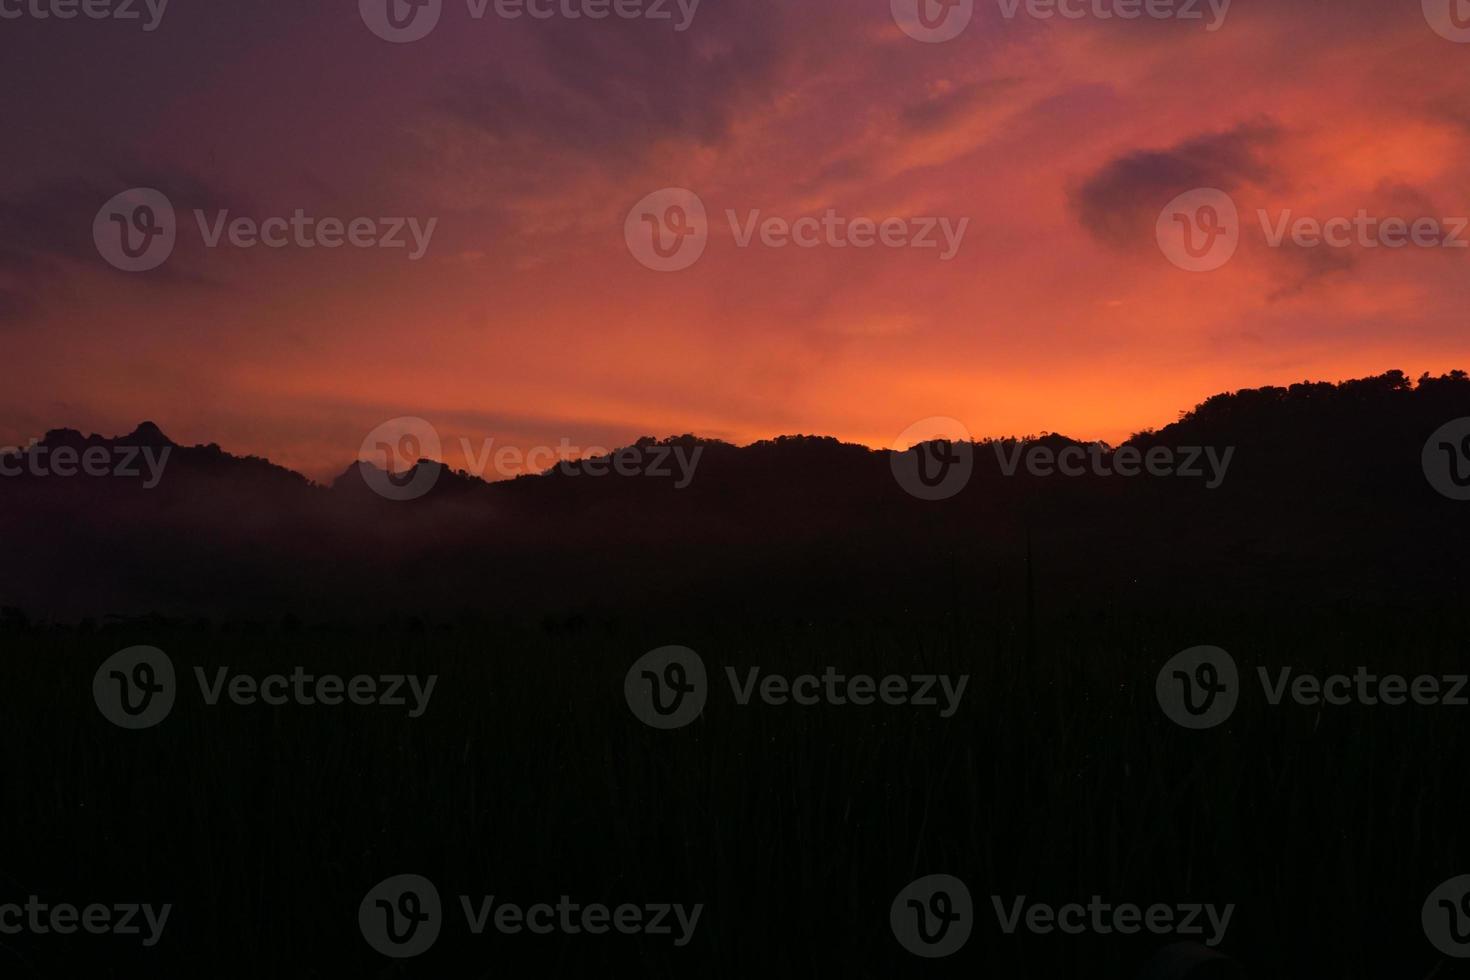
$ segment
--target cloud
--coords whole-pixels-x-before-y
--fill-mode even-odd
[[[1245,184],[1262,184],[1276,175],[1276,169],[1262,154],[1280,141],[1281,129],[1269,119],[1259,119],[1222,132],[1197,135],[1164,150],[1141,150],[1110,160],[1085,180],[1071,196],[1071,205],[1079,222],[1098,240],[1117,245],[1152,243],[1152,227],[1161,208],[1176,195],[1197,188],[1215,188],[1229,192]]]
[[[136,187],[153,187],[163,192],[174,206],[181,225],[188,220],[187,209],[220,199],[203,184],[189,175],[136,168],[127,168],[56,178],[0,200],[0,279],[0,321],[26,319],[43,309],[46,297],[78,264],[120,276],[125,275],[106,264],[98,254],[92,235],[93,222],[99,208],[119,192]],[[181,263],[170,263],[154,271],[148,278],[153,283],[198,282],[197,277],[187,272]]]
[[[34,311],[35,303],[34,299],[29,293],[17,290],[9,290],[0,288],[0,326],[22,321],[30,317]]]
[[[534,25],[530,59],[498,60],[489,71],[457,77],[440,104],[445,113],[508,148],[626,160],[639,158],[653,142],[672,138],[709,146],[725,141],[742,107],[771,97],[781,66],[788,61],[789,42],[781,36],[781,17],[750,1],[703,6],[692,30],[680,34],[654,23],[613,19],[603,21],[561,20]]]
[[[1360,272],[1366,262],[1390,260],[1396,255],[1418,262],[1430,258],[1457,258],[1459,253],[1449,249],[1386,249],[1359,241],[1354,231],[1345,245],[1302,247],[1287,238],[1280,247],[1271,250],[1274,266],[1272,273],[1277,286],[1267,298],[1273,302],[1294,297],[1316,286],[1340,283],[1339,273]],[[1321,215],[1318,221],[1336,218],[1354,220],[1359,208],[1376,223],[1391,218],[1401,219],[1408,227],[1426,218],[1432,222],[1435,237],[1454,235],[1454,209],[1441,208],[1426,189],[1407,182],[1384,179],[1361,195],[1361,203],[1353,208],[1340,208],[1338,213]],[[1297,213],[1298,218],[1314,216]],[[1370,240],[1377,230],[1369,230]]]
[[[906,128],[914,133],[932,133],[960,123],[979,107],[989,104],[1016,87],[1016,80],[1004,78],[974,81],[952,86],[941,86],[922,100],[903,108],[900,119]]]

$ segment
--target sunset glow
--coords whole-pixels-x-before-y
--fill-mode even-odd
[[[21,444],[59,425],[114,435],[150,418],[175,440],[265,456],[319,479],[342,471],[372,428],[395,416],[422,416],[440,430],[453,465],[460,438],[506,445],[612,446],[684,432],[738,442],[805,432],[883,447],[919,418],[950,415],[979,437],[1054,431],[1111,441],[1170,421],[1208,395],[1234,388],[1468,365],[1466,248],[1272,247],[1257,211],[1268,217],[1449,219],[1469,213],[1470,48],[1436,35],[1415,3],[1235,2],[1217,31],[1198,22],[1007,17],[996,3],[977,3],[973,22],[951,42],[920,44],[897,27],[886,2],[705,2],[685,31],[651,20],[475,19],[450,2],[435,33],[413,44],[388,44],[366,29],[353,3],[241,5],[175,3],[155,32],[104,22],[15,21],[0,28],[22,39],[2,67],[9,165],[0,169],[0,343],[7,369],[0,442]],[[207,247],[194,210],[215,214],[438,219],[422,259],[402,248]],[[740,244],[729,219],[820,217],[831,209],[843,217],[969,220],[959,251],[946,262],[938,249]],[[98,207],[129,186],[160,189],[178,210],[178,249],[162,269],[119,273],[99,258],[90,233]],[[1240,250],[1216,272],[1185,273],[1161,255],[1153,224],[1168,200],[1197,186],[1225,190],[1240,208]],[[709,244],[692,268],[664,274],[638,264],[623,237],[632,204],[667,186],[694,190],[709,211]]]

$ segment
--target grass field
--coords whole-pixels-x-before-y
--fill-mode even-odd
[[[4,634],[10,707],[0,720],[6,838],[0,901],[173,902],[163,939],[150,949],[130,937],[3,936],[5,976],[265,975],[480,976],[596,970],[609,975],[1132,976],[1169,937],[1003,933],[990,899],[1048,901],[1235,904],[1221,949],[1260,976],[1417,977],[1462,975],[1424,939],[1419,908],[1435,885],[1470,868],[1464,835],[1466,708],[1268,705],[1253,677],[1259,664],[1325,672],[1366,664],[1407,673],[1451,673],[1463,662],[1464,609],[1430,615],[1383,608],[1292,608],[1285,596],[1278,609],[1042,616],[1031,640],[1023,621],[991,611],[775,623],[703,610],[634,619],[329,630],[133,624],[83,630],[12,629]],[[736,705],[722,668],[819,673],[830,664],[848,672],[970,674],[955,717],[917,706]],[[192,669],[439,675],[423,717],[389,706],[204,705]],[[668,936],[469,934],[457,896],[510,902],[703,903],[692,941],[678,948]],[[1169,655],[1202,642],[1230,650],[1247,679],[1238,709],[1223,727],[1191,733],[1166,720],[1154,697],[1154,677]],[[711,691],[702,717],[686,728],[659,732],[637,722],[622,698],[624,673],[640,654],[668,643],[693,647],[710,667]],[[438,885],[447,917],[437,944],[416,959],[390,960],[371,950],[357,928],[357,904],[380,879],[420,873]],[[105,720],[92,700],[92,674],[110,653],[137,643],[163,648],[179,671],[178,703],[157,728],[126,732]],[[976,900],[970,942],[946,960],[916,959],[888,928],[889,903],[910,880],[937,872],[962,878]]]

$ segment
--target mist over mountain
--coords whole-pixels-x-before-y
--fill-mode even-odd
[[[428,461],[395,476],[357,462],[326,486],[257,457],[236,457],[216,445],[176,446],[151,422],[115,439],[54,429],[37,444],[64,475],[35,472],[36,446],[0,457],[0,533],[9,559],[0,567],[0,603],[34,620],[140,616],[371,621],[390,616],[575,616],[710,603],[801,616],[857,610],[900,618],[969,603],[1096,610],[1169,601],[1213,605],[1372,601],[1414,603],[1463,592],[1468,505],[1437,492],[1425,473],[1425,440],[1449,421],[1470,416],[1470,381],[1463,372],[1414,380],[1396,371],[1359,380],[1243,390],[1210,398],[1173,422],[1112,448],[1053,434],[965,445],[974,470],[952,494],[920,500],[897,475],[907,465],[932,467],[955,448],[936,443],[901,455],[813,436],[789,436],[741,447],[691,436],[638,442],[619,451],[640,467],[624,476],[608,457],[559,465],[540,475],[493,482]],[[694,462],[685,485],[652,471],[677,453]],[[390,500],[373,487],[409,485],[422,474],[431,487],[414,499]],[[1149,459],[1168,462],[1169,476],[1149,472]],[[89,459],[104,476],[80,472]]]

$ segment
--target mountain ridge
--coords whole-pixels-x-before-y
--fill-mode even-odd
[[[1337,382],[1303,381],[1291,385],[1239,389],[1210,396],[1172,422],[1138,431],[1116,445],[1100,440],[1079,439],[1049,430],[1036,434],[979,437],[970,441],[977,446],[1022,443],[1105,447],[1110,452],[1123,447],[1155,444],[1164,437],[1215,431],[1221,424],[1238,424],[1243,418],[1266,411],[1290,411],[1318,401],[1349,400],[1373,405],[1387,395],[1431,391],[1454,394],[1470,388],[1470,374],[1457,368],[1436,377],[1425,371],[1416,381],[1396,368],[1382,374]],[[359,479],[365,470],[388,471],[362,459],[352,461],[334,477],[321,482],[272,460],[267,456],[233,454],[216,443],[186,445],[170,439],[155,422],[143,420],[127,435],[105,436],[68,427],[51,428],[35,445],[52,449],[62,446],[143,446],[200,452],[239,461],[258,461],[295,476],[313,486],[334,490],[349,479]],[[777,435],[742,445],[686,433],[662,438],[646,434],[591,460],[607,460],[625,449],[681,445],[739,452],[821,448],[847,452],[886,455],[899,450],[844,441],[832,436],[798,433]],[[565,460],[539,471],[494,480],[423,457],[414,466],[431,463],[445,468],[443,472],[489,485],[551,475],[582,460]]]
[[[1400,371],[1364,379],[1238,391],[1212,397],[1174,422],[1110,448],[1057,435],[974,443],[954,486],[925,487],[913,467],[941,463],[954,447],[935,442],[901,453],[811,436],[779,437],[742,446],[690,436],[641,440],[608,456],[559,465],[544,473],[491,482],[441,466],[427,489],[414,484],[420,466],[387,482],[385,470],[358,461],[326,485],[258,456],[232,456],[215,444],[179,447],[157,425],[141,424],[140,479],[0,476],[0,603],[44,618],[151,613],[225,618],[307,612],[339,618],[433,609],[521,614],[570,609],[684,608],[716,600],[756,610],[893,607],[944,611],[958,601],[1011,601],[1023,581],[1102,608],[1136,602],[1275,603],[1299,594],[1306,601],[1422,601],[1467,587],[1462,555],[1470,552],[1470,505],[1435,492],[1421,458],[1430,435],[1455,419],[1470,419],[1470,380],[1462,371],[1412,382]],[[56,445],[116,448],[120,441],[54,429]],[[678,441],[698,463],[683,474],[659,453]],[[150,487],[148,463],[168,458]],[[624,452],[625,473],[605,464]]]

